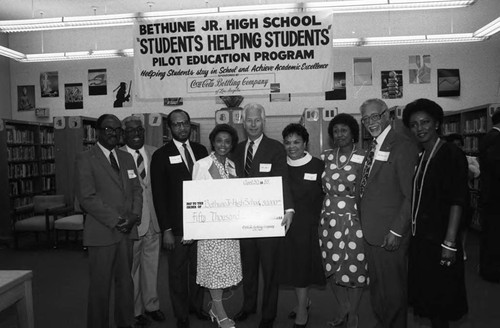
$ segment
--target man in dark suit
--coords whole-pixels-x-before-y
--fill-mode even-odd
[[[142,189],[138,178],[135,164],[131,155],[115,148],[122,133],[121,123],[115,115],[104,114],[97,121],[98,141],[96,146],[78,155],[76,161],[76,195],[82,209],[87,213],[84,230],[84,245],[88,247],[90,275],[87,320],[87,328],[110,328],[109,312],[111,291],[114,280],[115,300],[115,322],[118,327],[132,327],[134,323],[133,283],[131,275],[132,261],[132,240],[138,238],[136,225],[140,222],[142,207]]]
[[[124,132],[124,139],[125,145],[121,149],[131,154],[135,161],[140,182],[143,189],[143,205],[140,225],[137,227],[139,238],[133,245],[133,256],[132,275],[134,283],[134,300],[136,324],[136,328],[150,326],[150,319],[161,322],[165,320],[165,316],[160,307],[157,287],[160,249],[161,234],[158,222],[154,208],[151,187],[150,166],[152,155],[157,148],[156,147],[144,144],[145,132],[141,119],[136,116],[128,116],[122,121],[122,125]]]
[[[267,137],[263,134],[265,123],[265,109],[259,104],[252,103],[245,106],[243,110],[243,123],[248,139],[238,144],[235,150],[233,158],[235,164],[238,177],[265,177],[280,176],[283,180],[283,191],[284,205],[286,210],[282,224],[287,231],[292,221],[294,211],[292,198],[288,185],[288,171],[286,159],[286,153],[281,143]],[[262,265],[263,272],[264,288],[262,306],[262,319],[258,328],[265,328],[272,327],[276,316],[278,295],[277,268],[279,238],[249,238],[240,240],[242,264],[244,301],[241,311],[235,315],[235,321],[244,321],[252,313],[256,313],[258,291],[259,271],[259,265]]]
[[[409,229],[411,221],[411,190],[414,171],[418,156],[418,151],[416,143],[403,134],[397,132],[391,127],[388,108],[384,101],[377,99],[369,99],[361,105],[362,122],[373,138],[372,144],[364,162],[363,172],[358,178],[358,191],[360,199],[359,209],[362,227],[365,240],[365,249],[369,270],[371,301],[377,321],[377,327],[392,328],[403,328],[407,326],[407,251],[410,236]]]
[[[492,116],[493,127],[482,139],[480,145],[480,165],[481,169],[480,182],[481,189],[480,194],[482,227],[480,254],[480,275],[485,280],[498,283],[500,282],[500,245],[498,241],[500,234],[500,206],[497,204],[500,199],[500,109],[497,109]]]
[[[183,181],[191,180],[192,168],[195,161],[208,156],[206,148],[198,143],[189,141],[191,130],[191,124],[189,114],[181,109],[177,109],[168,114],[167,121],[172,133],[173,140],[157,150],[153,155],[151,165],[151,179],[154,205],[161,229],[163,233],[163,243],[168,252],[169,282],[170,295],[174,313],[177,319],[177,328],[189,327],[188,314],[193,312],[200,319],[209,320],[208,314],[202,310],[203,302],[203,289],[196,282],[197,249],[196,242],[183,240]]]

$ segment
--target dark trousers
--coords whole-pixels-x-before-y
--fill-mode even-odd
[[[262,316],[262,321],[271,321],[275,319],[277,310],[278,292],[278,285],[277,276],[278,268],[277,264],[278,260],[278,247],[280,238],[252,238],[248,239],[241,239],[240,242],[242,265],[244,301],[242,310],[246,312],[256,312],[259,281],[259,263],[262,268],[264,286],[263,287]]]
[[[383,248],[364,243],[370,281],[371,304],[377,320],[377,327],[390,328],[403,328],[407,327],[407,258],[408,241],[402,242],[398,250],[394,251],[387,251]]]
[[[120,242],[107,246],[88,246],[89,262],[89,270],[90,274],[87,319],[87,328],[110,328],[110,317],[109,319],[111,291],[114,281],[115,301],[115,309],[114,314],[116,326],[132,326],[134,322],[134,291],[133,282],[131,274],[132,262],[132,241],[127,238],[123,238]]]
[[[203,305],[203,296],[204,289],[196,284],[197,258],[197,243],[195,242],[189,245],[185,245],[181,244],[182,237],[175,236],[175,249],[167,251],[168,261],[169,283],[170,297],[175,317],[179,320],[187,319],[190,311],[199,313],[202,309]]]
[[[500,282],[500,245],[499,241],[500,231],[500,213],[484,209],[481,213],[482,225],[480,248],[480,273],[483,278],[492,281]]]

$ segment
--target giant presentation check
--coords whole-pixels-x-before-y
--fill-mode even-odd
[[[185,240],[241,238],[264,237],[280,237],[285,235],[284,228],[281,224],[284,211],[282,181],[282,177],[267,177],[261,178],[226,179],[185,181],[183,188],[183,213],[184,235]]]

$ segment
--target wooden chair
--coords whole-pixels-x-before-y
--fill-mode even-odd
[[[66,242],[70,241],[69,240],[69,233],[74,230],[75,234],[75,242],[77,242],[79,233],[81,231],[83,232],[86,214],[80,207],[76,199],[72,213],[67,213],[71,215],[59,217],[55,216],[54,227],[55,235],[54,244],[54,248],[58,247],[59,238],[58,231],[65,231],[66,238]]]
[[[68,210],[68,208],[64,200],[64,195],[38,195],[33,197],[33,205],[17,210],[13,217],[13,230],[15,246],[17,249],[19,245],[19,235],[31,232],[35,233],[37,243],[39,240],[39,233],[46,233],[47,245],[50,247],[52,243],[51,239],[51,235],[54,225],[54,216],[63,213]],[[22,219],[18,219],[19,215],[23,213],[33,212],[33,216],[27,217]]]

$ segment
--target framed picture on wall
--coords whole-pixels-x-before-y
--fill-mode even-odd
[[[389,71],[381,71],[381,89],[382,99],[394,99],[403,97],[403,87],[402,70],[393,70]]]
[[[325,100],[345,100],[346,98],[346,72],[334,72],[333,76],[334,78],[334,90],[325,92]]]
[[[460,96],[460,80],[459,69],[437,69],[438,79],[438,97],[449,97]]]
[[[40,82],[41,96],[42,98],[47,97],[59,97],[58,74],[57,70],[54,72],[46,72],[40,73]]]
[[[17,88],[18,100],[18,111],[30,111],[35,109],[35,86],[33,85],[25,85],[23,86],[18,86]]]
[[[431,62],[430,55],[414,55],[409,57],[409,84],[426,84],[430,83],[431,75]]]
[[[82,83],[74,83],[70,84],[65,84],[65,109],[69,110],[78,109],[83,109],[83,87]]]
[[[132,81],[131,79],[127,85],[127,82],[120,82],[119,84],[113,91],[115,99],[113,103],[113,107],[115,108],[128,107],[132,107],[131,90],[132,85]]]
[[[354,58],[353,61],[354,83],[355,87],[356,86],[372,85],[372,58]]]
[[[106,69],[88,69],[88,79],[89,95],[107,95],[107,74]]]

